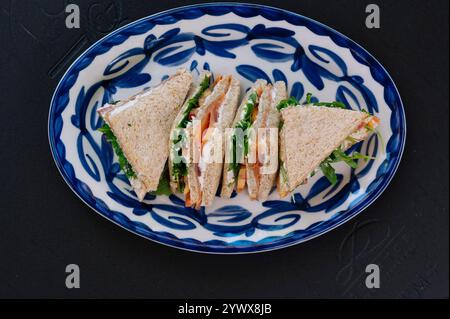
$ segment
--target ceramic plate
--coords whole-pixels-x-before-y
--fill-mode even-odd
[[[196,5],[170,10],[141,19],[117,30],[94,44],[75,61],[60,81],[52,99],[49,117],[49,141],[56,164],[68,185],[91,208],[111,221],[139,235],[166,245],[200,252],[227,253],[257,252],[280,248],[309,240],[334,228],[358,214],[379,196],[391,180],[399,164],[405,141],[405,120],[403,106],[397,90],[387,71],[364,49],[338,32],[318,22],[294,13],[265,6],[233,3]],[[375,156],[375,160],[361,163],[357,169],[337,164],[338,183],[332,187],[322,174],[318,173],[285,200],[280,200],[276,191],[263,203],[249,200],[246,191],[226,201],[217,197],[213,206],[199,211],[185,208],[183,195],[159,196],[147,195],[144,203],[137,201],[118,165],[110,146],[96,129],[102,125],[96,113],[97,108],[110,101],[123,99],[143,89],[157,84],[180,67],[186,67],[196,75],[204,68],[216,73],[236,75],[245,90],[259,77],[268,81],[285,80],[292,96],[304,102],[306,93],[311,92],[315,99],[326,101],[339,100],[352,109],[365,109],[381,118],[379,133],[353,148],[363,153]]]

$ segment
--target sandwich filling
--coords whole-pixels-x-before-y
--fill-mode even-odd
[[[227,178],[228,184],[233,184],[237,182],[236,187],[238,192],[244,189],[246,181],[246,169],[245,162],[249,152],[249,138],[247,132],[248,129],[252,127],[258,113],[259,98],[262,93],[262,89],[253,92],[249,95],[243,110],[240,116],[240,120],[234,127],[234,132],[231,138],[231,151],[232,161],[229,166],[229,170],[227,174]]]
[[[179,122],[176,127],[179,129],[185,129],[192,121],[195,115],[195,111],[198,109],[205,97],[209,93],[212,88],[210,88],[210,76],[206,75],[201,82],[198,88],[196,93],[187,101],[187,106],[183,113],[183,116]],[[178,185],[178,190],[184,193],[186,184],[185,179],[188,171],[186,162],[181,160],[179,163],[172,163],[172,175],[175,181]],[[172,140],[172,152],[181,159],[183,147],[183,136],[178,136],[176,139]]]
[[[377,117],[369,114],[366,118],[360,125],[356,131],[348,136],[340,146],[326,159],[320,164],[320,169],[331,184],[336,184],[337,178],[335,171],[331,164],[334,163],[343,161],[348,165],[353,168],[358,168],[358,160],[361,159],[365,160],[374,159],[373,157],[365,155],[355,151],[350,155],[344,152],[353,145],[359,142],[364,140],[366,136],[372,132],[374,132],[380,121]]]
[[[117,156],[119,161],[119,165],[121,169],[129,179],[133,179],[137,178],[137,176],[133,169],[131,165],[126,158],[119,144],[117,139],[109,125],[105,122],[98,130],[104,134],[106,141],[110,143],[114,151]]]
[[[214,97],[214,100],[204,101],[209,104],[206,110],[205,114],[201,117],[200,128],[201,143],[200,148],[200,157],[195,170],[196,177],[200,185],[200,189],[204,188],[204,182],[207,165],[214,162],[212,158],[214,155],[215,142],[214,137],[215,131],[223,113],[225,99],[230,87],[231,81],[231,75],[224,78],[220,76],[214,82],[212,89],[221,81],[225,81],[225,85],[224,92]],[[196,202],[192,202],[191,200],[189,191],[185,192],[186,198],[186,206],[194,206],[198,209],[201,205],[202,201],[202,195],[201,191]],[[213,97],[211,94],[208,99]]]
[[[261,95],[260,103],[258,112],[259,114],[258,123],[256,123],[256,115],[253,121],[252,127],[258,127],[258,129],[262,129],[262,131],[254,132],[256,139],[254,145],[254,152],[255,158],[249,163],[246,164],[249,171],[247,175],[247,181],[244,182],[248,183],[249,195],[251,199],[257,199],[261,178],[261,169],[265,162],[267,155],[268,147],[267,143],[268,137],[264,129],[267,128],[269,114],[271,105],[273,104],[276,97],[275,90],[271,84],[268,84]]]

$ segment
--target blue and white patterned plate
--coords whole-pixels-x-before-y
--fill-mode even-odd
[[[332,229],[358,214],[375,200],[387,186],[398,167],[404,146],[406,129],[403,106],[396,87],[385,69],[366,51],[348,38],[324,25],[308,18],[280,9],[250,4],[225,3],[197,5],[174,9],[144,18],[119,29],[94,44],[75,61],[60,81],[52,99],[49,117],[49,137],[51,149],[58,168],[71,189],[90,207],[106,218],[135,233],[163,244],[201,252],[224,253],[260,252],[288,246],[311,239]],[[155,85],[183,65],[197,74],[204,68],[217,73],[237,75],[245,90],[258,78],[286,81],[291,95],[303,101],[307,92],[312,92],[315,98],[323,101],[338,100],[355,109],[366,108],[381,119],[380,136],[373,135],[362,145],[356,146],[361,152],[376,156],[376,160],[363,163],[356,170],[344,165],[337,165],[339,182],[332,187],[322,174],[317,174],[305,185],[298,188],[290,199],[280,200],[274,191],[264,203],[249,200],[247,194],[240,194],[228,200],[217,197],[213,207],[199,211],[185,208],[182,195],[160,196],[147,195],[144,204],[137,201],[118,165],[110,146],[96,129],[102,124],[95,110],[106,102],[125,98],[147,87]]]

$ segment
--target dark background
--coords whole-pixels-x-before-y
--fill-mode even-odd
[[[194,3],[190,1],[89,1],[73,0],[81,9],[81,29],[66,30],[64,9],[67,2],[62,0],[34,1],[0,0],[0,169],[2,173],[0,185],[0,297],[51,297],[252,298],[348,297],[413,298],[448,297],[449,154],[448,141],[449,96],[448,33],[448,1],[305,1],[257,1],[293,11],[325,23],[353,39],[367,49],[387,68],[397,85],[405,105],[408,132],[405,152],[397,174],[383,195],[359,216],[332,232],[308,242],[285,249],[261,254],[228,256],[198,254],[170,248],[138,237],[105,220],[83,204],[64,182],[53,161],[47,139],[47,119],[50,100],[57,83],[72,61],[95,41],[119,26],[161,10]],[[81,289],[68,290],[65,286],[65,266],[72,262],[81,267]],[[375,263],[381,267],[381,289],[365,289],[365,265]],[[379,4],[381,11],[381,29],[366,29],[365,24],[365,6],[370,3]]]

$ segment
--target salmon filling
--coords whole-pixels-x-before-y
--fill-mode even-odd
[[[200,125],[200,131],[195,133],[200,134],[200,146],[199,153],[200,157],[196,165],[195,174],[194,178],[196,178],[202,187],[202,164],[205,160],[205,147],[212,139],[214,133],[214,129],[217,125],[222,107],[225,99],[226,93],[221,93],[212,101],[211,101],[205,113],[202,117]],[[190,192],[189,190],[184,194],[186,195],[185,206],[188,207],[194,207],[197,209],[201,208],[202,198],[201,190],[196,203],[191,200]],[[228,92],[231,82],[231,76],[224,77],[218,76],[215,80],[213,86],[209,89],[213,90],[216,85],[222,80],[226,81],[225,87],[226,87],[225,91]],[[198,140],[199,136],[198,135],[194,137]],[[197,115],[193,113],[193,118]]]

